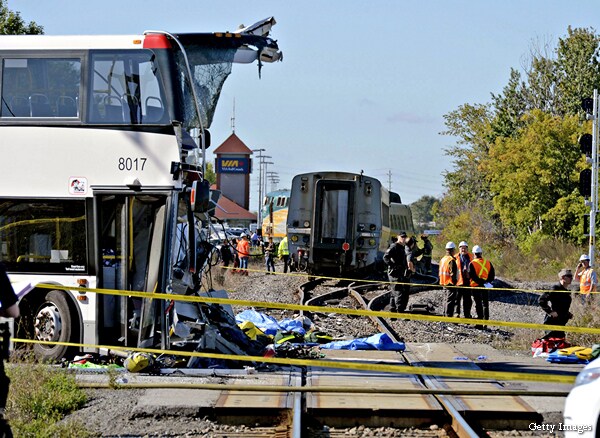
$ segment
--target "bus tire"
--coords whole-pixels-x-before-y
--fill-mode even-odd
[[[33,339],[40,340],[58,342],[76,342],[76,336],[78,331],[75,325],[76,317],[69,304],[66,292],[57,290],[48,291],[40,303],[34,307],[33,320]],[[68,355],[74,347],[62,345],[48,345],[35,343],[33,349],[36,357],[43,361],[56,361]]]

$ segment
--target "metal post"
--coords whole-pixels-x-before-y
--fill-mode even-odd
[[[262,206],[262,160],[263,156],[262,154],[266,149],[263,148],[259,149],[253,149],[252,152],[258,152],[259,166],[259,172],[258,195],[258,199],[257,222],[257,227],[259,227],[262,222],[261,214],[262,214],[261,208]]]
[[[598,91],[596,88],[593,93],[592,132],[592,194],[590,216],[590,234],[589,247],[590,267],[595,265],[596,216],[598,208],[598,134]]]
[[[273,191],[275,190],[274,185],[277,181],[278,183],[278,173],[276,172],[266,172],[266,178],[268,178],[271,183],[271,191]]]
[[[267,190],[267,166],[270,164],[274,164],[274,163],[269,161],[265,161],[263,162],[264,166],[264,178],[263,176],[264,192],[266,196]],[[266,157],[265,155],[265,158],[273,158],[271,157]]]

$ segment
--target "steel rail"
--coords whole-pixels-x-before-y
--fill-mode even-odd
[[[215,390],[229,390],[255,392],[295,392],[299,393],[316,392],[328,393],[385,394],[394,394],[409,395],[418,394],[433,395],[437,394],[444,395],[458,395],[462,396],[473,395],[500,396],[566,397],[570,391],[540,391],[518,390],[478,390],[415,388],[376,388],[345,386],[325,387],[289,386],[281,385],[259,385],[213,384],[175,383],[111,383],[89,382],[77,382],[77,386],[81,388],[100,389],[156,389],[192,389]]]

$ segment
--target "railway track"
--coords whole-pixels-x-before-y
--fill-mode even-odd
[[[425,388],[433,390],[432,394],[422,394],[423,400],[427,405],[432,401],[428,398],[433,397],[443,410],[443,415],[437,415],[437,420],[449,436],[468,437],[484,435],[484,425],[494,426],[493,422],[487,420],[483,422],[481,415],[473,415],[469,413],[469,401],[459,394],[463,390],[472,386],[468,380],[461,382],[457,385],[455,379],[440,379],[432,376],[414,375],[413,379]],[[324,306],[331,302],[335,302],[347,297],[353,298],[359,308],[367,310],[383,310],[389,301],[389,291],[381,292],[382,285],[374,283],[359,285],[352,283],[336,288],[332,291],[315,296],[311,296],[311,291],[321,282],[317,281],[310,281],[299,286],[299,294],[302,304],[316,306]],[[488,394],[489,400],[484,403],[488,411],[487,419],[494,418],[500,422],[518,424],[514,420],[521,416],[526,421],[539,419],[535,412],[516,396],[510,395],[494,396]],[[402,338],[389,323],[386,318],[370,315],[369,318],[379,331],[387,334],[393,342],[402,342]],[[422,364],[417,356],[409,351],[402,355],[403,363],[417,366]],[[448,382],[452,382],[451,387],[457,388],[457,396],[451,392],[437,393],[449,388]],[[490,381],[488,390],[494,387],[500,388],[497,382]],[[361,394],[361,398],[378,397],[366,394]],[[506,418],[501,418],[501,413],[506,413]],[[384,375],[383,381],[389,379]],[[516,409],[508,408],[513,405]],[[346,382],[349,377],[343,378]]]
[[[400,436],[438,437],[443,436],[464,437],[487,436],[489,430],[524,430],[528,424],[541,421],[541,415],[523,399],[523,395],[565,397],[567,390],[562,393],[546,391],[536,394],[520,384],[503,386],[505,382],[479,379],[443,378],[433,375],[385,373],[376,371],[310,366],[258,366],[254,371],[193,369],[165,371],[163,376],[133,376],[127,384],[140,384],[144,391],[131,417],[142,422],[152,418],[189,418],[185,422],[191,424],[198,419],[209,418],[214,424],[196,429],[201,436],[208,429],[211,437],[273,437]],[[450,344],[408,344],[405,352],[380,351],[320,350],[324,360],[368,364],[385,364],[453,368],[461,370],[480,370],[476,363],[456,358],[460,355]],[[387,303],[387,292],[378,284],[361,286],[350,282],[314,280],[301,285],[292,299],[308,305],[341,306],[381,311]],[[369,322],[379,331],[385,332],[393,340],[400,341],[401,320],[392,325],[385,319],[374,317]],[[324,311],[320,320],[341,318]]]

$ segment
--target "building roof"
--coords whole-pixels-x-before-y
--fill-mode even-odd
[[[233,132],[222,144],[213,151],[214,154],[243,154],[250,155],[252,154],[252,150],[248,148],[240,138]]]
[[[257,221],[257,214],[251,212],[245,209],[232,200],[221,194],[218,204],[218,206],[215,210],[215,218],[222,220],[246,220]],[[211,185],[211,189],[215,189],[215,185]]]

